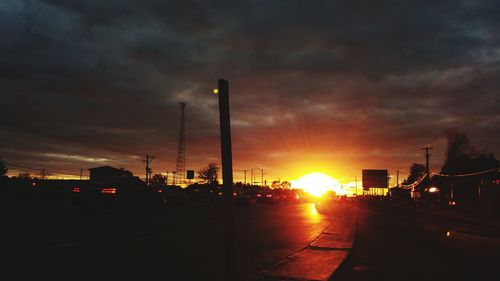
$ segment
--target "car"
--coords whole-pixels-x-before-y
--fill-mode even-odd
[[[139,208],[160,209],[165,207],[167,202],[165,195],[157,190],[140,183],[134,183],[122,181],[108,184],[104,184],[90,183],[83,186],[74,186],[72,189],[73,196],[72,201],[75,205],[85,210],[107,209],[114,208]]]
[[[273,194],[270,192],[258,192],[256,195],[256,201],[257,203],[261,203],[274,204],[275,202]]]
[[[188,199],[188,197],[185,191],[180,188],[168,186],[157,186],[153,188],[157,191],[156,192],[160,193],[166,202],[166,204],[183,204],[187,203]]]
[[[248,205],[250,202],[250,197],[247,195],[242,194],[237,192],[233,192],[233,196],[234,202],[236,205]],[[216,194],[215,201],[217,201],[219,203],[223,203],[224,201],[224,193],[222,190],[218,190]]]

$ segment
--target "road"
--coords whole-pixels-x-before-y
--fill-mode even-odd
[[[476,239],[485,235],[493,234],[497,231],[484,226],[477,225],[444,217],[430,215],[409,207],[402,207],[389,202],[373,201],[359,201],[358,206],[358,215],[357,232],[354,250],[341,269],[334,274],[331,279],[336,281],[387,280],[500,280],[500,270],[498,263],[500,256],[500,244],[496,244],[487,239]],[[475,232],[479,235],[465,235],[461,238],[454,239],[454,233],[456,229],[467,232]],[[445,235],[448,230],[452,230],[450,238]]]
[[[172,206],[161,212],[137,210],[126,212],[103,211],[91,213],[85,213],[65,202],[25,201],[1,201],[0,209],[2,213],[1,254],[3,269],[21,279],[35,278],[39,279],[110,278],[138,278],[145,280],[164,278],[168,280],[222,280],[225,273],[222,206],[212,203],[191,204],[184,206]],[[239,276],[244,280],[305,246],[321,233],[329,224],[328,218],[316,212],[313,204],[284,203],[272,205],[254,204],[236,207],[236,220],[237,260]]]

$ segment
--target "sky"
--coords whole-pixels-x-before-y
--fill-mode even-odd
[[[0,3],[0,156],[10,167],[11,176],[23,170],[36,174],[41,169],[62,177],[79,174],[80,170],[105,165],[129,169],[137,175],[144,176],[144,159],[147,153],[157,157],[151,164],[154,173],[175,170],[179,123],[179,102],[186,102],[186,169],[198,170],[211,162],[220,163],[220,152],[217,96],[211,94],[219,78],[229,79],[234,170],[236,180],[243,180],[243,169],[263,168],[267,180],[291,180],[309,172],[324,172],[345,183],[361,176],[361,170],[371,168],[388,169],[393,176],[399,169],[403,178],[412,163],[426,163],[421,146],[432,145],[431,171],[438,172],[443,162],[446,145],[444,131],[454,128],[467,134],[475,148],[499,155],[500,119],[500,2],[492,0],[474,1],[382,1],[364,0],[342,1],[140,1],[120,0],[110,1],[4,0]]]

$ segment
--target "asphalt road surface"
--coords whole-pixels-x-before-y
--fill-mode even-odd
[[[83,212],[68,203],[53,201],[1,201],[0,209],[2,217],[0,258],[3,276],[11,276],[17,279],[36,279],[41,280],[98,278],[156,280],[222,280],[225,272],[224,244],[222,206],[212,203],[204,203],[181,206],[173,206],[162,212],[135,210],[126,212],[102,211],[89,213]],[[328,218],[316,212],[313,204],[301,203],[284,203],[275,205],[255,204],[236,207],[236,237],[238,273],[243,280],[307,245],[329,225]]]
[[[331,279],[336,281],[385,280],[500,280],[500,244],[491,243],[496,239],[489,239],[487,235],[498,235],[497,230],[466,221],[431,215],[420,212],[413,208],[397,206],[389,202],[371,201],[359,201],[358,206],[358,218],[356,240],[354,250],[341,269],[334,274]],[[454,239],[454,229],[473,234]],[[451,229],[451,238],[445,235]]]

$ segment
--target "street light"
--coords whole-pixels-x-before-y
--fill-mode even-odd
[[[260,168],[252,168],[251,171],[251,184],[252,186],[255,182],[254,177],[254,172],[252,171],[256,170],[260,170]]]

